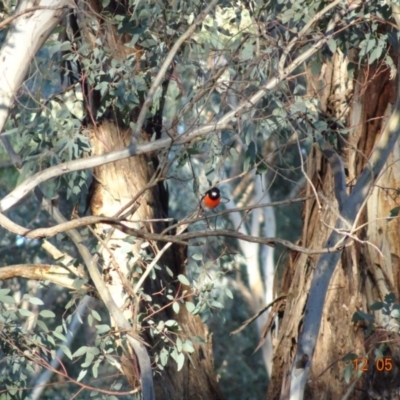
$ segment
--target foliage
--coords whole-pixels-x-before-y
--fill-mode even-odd
[[[84,32],[71,32],[71,27],[60,26],[37,55],[4,130],[23,159],[23,167],[19,177],[8,167],[0,172],[6,183],[1,196],[37,172],[67,161],[83,158],[91,152],[89,136],[84,119],[101,122],[116,114],[122,126],[135,129],[137,117],[155,77],[173,45],[205,6],[197,0],[171,3],[130,1],[130,7],[122,13],[118,8],[118,2],[104,0],[100,23],[92,14]],[[289,2],[220,2],[179,50],[168,72],[169,83],[163,108],[163,137],[184,137],[192,128],[216,122],[242,102],[246,102],[260,87],[280,73],[279,61],[292,40],[295,44],[289,53],[288,63],[322,37],[336,9],[323,14],[307,32],[308,45],[296,40],[297,35],[329,2],[296,0]],[[295,77],[282,81],[266,93],[261,102],[235,114],[219,135],[212,133],[180,146],[171,147],[160,152],[160,160],[169,189],[171,214],[180,220],[198,209],[198,200],[206,189],[222,181],[230,182],[245,176],[273,181],[270,191],[275,199],[286,198],[301,177],[301,168],[315,138],[333,133],[347,136],[346,128],[322,111],[318,99],[307,95],[307,83],[303,75],[305,65],[296,68]],[[66,343],[75,307],[83,297],[82,286],[90,282],[85,274],[75,277],[74,292],[68,293],[45,282],[29,285],[18,279],[3,283],[0,294],[1,351],[6,367],[0,383],[7,392],[3,398],[26,398],[25,390],[40,372],[48,367],[59,347],[67,358],[57,374],[68,383],[62,395],[67,398],[79,388],[93,391],[93,398],[112,398],[131,389],[120,372],[119,358],[122,353],[105,310],[98,303],[81,322],[85,327],[85,337],[77,337],[70,348]],[[237,300],[242,290],[235,283],[235,274],[246,283],[243,271],[247,261],[238,254],[236,242],[198,238],[190,250],[187,275],[175,276],[167,269],[170,279],[159,303],[141,288],[139,292],[149,308],[138,312],[133,324],[148,332],[159,344],[153,363],[157,375],[172,359],[179,371],[195,350],[200,337],[182,338],[175,316],[184,307],[191,315],[200,315],[217,332],[221,327],[220,315],[234,328],[232,321],[239,324],[248,312],[247,305]],[[346,55],[359,48],[357,63],[373,64],[381,58],[393,72],[395,67],[389,51],[394,34],[383,29],[379,21],[389,19],[389,8],[376,1],[347,12],[338,27],[338,33],[308,60],[313,74],[318,76],[326,60],[339,49]],[[83,169],[44,183],[40,187],[48,199],[58,198],[60,210],[68,216],[76,204],[80,215],[84,215],[91,171]],[[3,266],[22,262],[53,263],[52,259],[41,249],[42,241],[18,237],[7,232],[1,239],[2,251],[12,246],[19,251],[6,254],[2,261]],[[217,355],[223,349],[231,352],[220,357],[217,369],[223,380],[231,376],[230,365],[240,366],[234,373],[243,374],[241,385],[248,383],[254,374],[237,355],[236,346],[227,347],[216,339]],[[36,200],[30,197],[9,213],[11,219],[31,229],[48,223]],[[294,241],[300,228],[299,207],[277,209],[279,217],[278,235]],[[127,53],[122,57],[99,32],[108,28],[130,39],[124,45]],[[72,244],[63,233],[51,240],[61,251],[72,256],[71,266],[78,267],[81,262]],[[191,226],[190,230],[224,229],[234,227],[227,219],[212,217]],[[84,81],[93,88],[99,106],[93,111],[85,107],[87,93],[81,90],[82,77],[76,67],[79,63],[85,71]],[[156,90],[146,117],[148,127],[162,105],[164,85]],[[387,318],[398,311],[390,297],[377,306]],[[88,245],[93,256],[101,256],[88,231],[82,231],[84,243]],[[148,265],[152,264],[153,256],[144,243],[140,258]],[[171,307],[173,312],[168,320],[157,320],[156,316],[163,307]],[[131,237],[118,249],[128,255],[136,238]],[[57,300],[46,304],[38,298],[48,289]],[[359,312],[353,321],[366,320],[372,328],[373,316]],[[243,360],[249,356],[250,342],[237,340],[235,345],[244,345]],[[265,379],[259,361],[255,361],[258,383]],[[161,267],[156,264],[149,278],[156,281]],[[230,398],[241,398],[233,386],[227,389]],[[233,200],[246,201],[246,187]],[[235,185],[225,185],[226,198],[234,192]],[[186,287],[177,297],[171,285]],[[142,266],[136,265],[131,274],[142,273]],[[250,230],[250,224],[243,215],[243,225]],[[49,387],[46,397],[51,398],[54,390]],[[157,140],[154,131],[150,141]]]
[[[350,353],[344,356],[342,360],[347,363],[344,373],[345,382],[349,383],[353,373],[358,378],[365,372],[372,368],[378,369],[379,372],[393,370],[393,362],[390,338],[391,333],[396,334],[399,324],[399,316],[400,304],[396,302],[396,298],[393,293],[389,293],[385,296],[384,301],[378,301],[372,304],[369,308],[372,313],[358,311],[353,315],[352,322],[365,325],[365,336],[369,343],[369,352],[365,355]]]

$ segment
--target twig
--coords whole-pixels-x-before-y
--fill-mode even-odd
[[[279,73],[282,73],[288,56],[296,43],[298,43],[303,36],[307,34],[312,25],[318,21],[324,15],[339,4],[341,3],[341,0],[335,0],[324,8],[315,14],[309,21],[300,31],[289,43],[286,47],[281,57],[278,65],[278,69]]]
[[[342,250],[343,246],[337,246],[320,249],[311,250],[294,244],[287,240],[276,238],[264,238],[247,235],[231,230],[216,230],[198,231],[179,234],[175,236],[151,233],[127,227],[123,222],[117,219],[102,217],[85,217],[79,220],[66,221],[60,225],[50,228],[40,228],[36,230],[29,230],[11,221],[4,215],[0,213],[0,225],[10,231],[25,237],[32,238],[40,238],[44,237],[49,233],[55,234],[66,231],[68,236],[73,229],[72,226],[79,227],[79,226],[88,225],[88,219],[93,224],[99,223],[108,224],[127,234],[148,240],[176,243],[184,245],[188,245],[187,241],[204,237],[232,237],[240,240],[272,246],[279,244],[284,246],[292,250],[309,255],[336,252]],[[181,230],[184,230],[192,221],[188,220]],[[86,220],[83,225],[82,220]]]
[[[120,329],[126,331],[128,340],[136,355],[141,373],[140,377],[142,389],[142,395],[145,400],[155,400],[151,363],[146,349],[140,338],[133,329],[131,325],[122,312],[115,303],[108,288],[103,280],[96,264],[89,250],[83,243],[83,239],[76,229],[67,231],[67,234],[71,239],[77,248],[83,259],[92,280],[105,305],[116,324]],[[36,187],[36,193],[42,201],[42,205],[55,220],[59,223],[64,223],[66,220],[57,208],[53,206],[49,200],[45,198],[41,192]]]
[[[37,6],[25,10],[11,16],[0,22],[0,30],[2,30],[14,20],[25,14],[34,12],[40,10],[57,10],[67,8],[69,8],[69,6],[58,7],[42,6]],[[72,6],[73,2],[71,2]]]
[[[289,66],[285,68],[279,76],[271,78],[264,86],[248,99],[243,100],[238,107],[227,113],[217,121],[211,124],[206,124],[189,130],[184,134],[174,139],[168,138],[160,139],[156,141],[139,145],[138,146],[134,140],[129,147],[102,155],[89,157],[84,159],[75,160],[57,165],[35,174],[23,182],[0,202],[0,211],[4,212],[14,205],[30,191],[39,184],[51,179],[71,172],[95,167],[134,156],[154,152],[168,148],[173,145],[181,145],[189,142],[199,137],[204,136],[213,131],[224,129],[228,126],[232,118],[236,117],[250,108],[263,98],[266,93],[274,88],[285,79],[299,66],[319,50],[334,34],[329,32],[333,29],[334,24],[330,23],[328,27],[328,34],[310,47],[302,52]]]
[[[243,330],[249,325],[253,322],[262,314],[266,311],[276,303],[283,299],[284,299],[288,296],[286,295],[281,295],[268,304],[263,307],[263,308],[250,318],[245,321],[239,328],[231,332],[231,336],[237,334]]]
[[[152,103],[154,95],[159,87],[166,73],[176,54],[184,41],[191,37],[199,24],[206,18],[209,13],[214,7],[217,4],[218,0],[213,0],[188,28],[184,34],[179,37],[168,54],[149,90],[145,101],[138,116],[133,134],[134,137],[138,137],[141,131],[144,121],[145,121],[147,112]]]

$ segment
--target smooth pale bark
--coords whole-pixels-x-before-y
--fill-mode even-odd
[[[273,248],[259,243],[250,243],[239,240],[238,244],[245,262],[251,297],[249,301],[252,313],[255,314],[267,304],[272,301],[273,293],[274,271]],[[251,214],[243,216],[240,212],[233,212],[229,213],[229,217],[235,229],[239,232],[245,234],[249,234],[256,237],[275,237],[274,213],[273,208],[268,208],[263,209],[255,209]],[[270,197],[268,193],[263,192],[263,187],[269,187],[257,177],[253,173],[253,182],[254,190],[253,203],[256,204],[270,200]],[[263,360],[269,377],[272,371],[272,344],[270,334],[261,348]],[[268,312],[265,312],[256,319],[258,333],[260,340],[268,317]],[[232,199],[226,206],[231,209],[236,207]],[[264,229],[261,228],[264,223]]]
[[[149,143],[137,145],[135,141],[124,149],[120,149],[110,153],[92,157],[86,160],[75,160],[56,166],[49,168],[42,172],[34,175],[20,185],[0,202],[0,212],[9,209],[40,183],[50,179],[70,172],[98,166],[135,155],[143,154],[168,148],[173,145],[179,145],[190,142],[197,138],[203,137],[209,133],[221,130],[227,128],[232,120],[240,113],[244,113],[256,104],[271,90],[275,88],[283,81],[291,75],[294,71],[322,48],[332,37],[334,28],[337,22],[335,19],[329,23],[326,30],[326,35],[304,51],[284,68],[279,71],[279,76],[275,76],[270,79],[258,90],[253,95],[239,103],[237,107],[223,115],[217,122],[210,124],[204,124],[199,127],[195,127],[189,130],[184,134],[173,140],[169,138],[162,139]],[[322,10],[309,22],[315,22],[328,11],[340,2],[340,0],[336,0],[328,5]],[[84,32],[85,37],[91,42],[92,39],[90,34]],[[88,20],[83,20],[82,26],[86,25]],[[2,126],[0,123],[0,130],[4,127],[4,121]]]
[[[48,1],[43,0],[39,2],[27,1],[21,1],[16,13],[24,13],[21,17],[14,19],[10,27],[8,34],[0,52],[0,131],[2,130],[7,119],[10,109],[15,101],[16,95],[25,77],[33,58],[44,42],[69,8],[69,2],[52,0]],[[143,397],[149,400],[154,399],[150,362],[145,347],[133,337],[129,335],[127,338],[135,350],[142,372],[141,376],[143,392]],[[127,321],[120,317],[118,326],[129,330],[132,328]],[[119,309],[114,307],[114,314],[118,315]],[[7,139],[3,138],[3,143],[7,146]],[[98,279],[97,290],[102,283]],[[35,11],[26,12],[34,6]],[[112,305],[112,301],[108,301],[107,306]],[[104,291],[98,290],[104,295]]]
[[[0,51],[0,132],[2,131],[9,114],[9,111],[15,100],[17,92],[20,88],[26,76],[29,67],[33,58],[67,11],[71,3],[66,0],[51,0],[31,1],[21,1],[14,14],[23,13],[20,17],[14,19],[10,26],[9,31]],[[30,13],[25,12],[32,8],[37,10]]]

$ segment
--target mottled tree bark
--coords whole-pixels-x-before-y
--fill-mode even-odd
[[[399,334],[377,327],[369,338],[365,339],[365,323],[352,323],[352,317],[357,310],[372,314],[368,306],[377,301],[382,301],[387,293],[392,292],[399,298],[399,241],[396,233],[399,229],[399,219],[387,220],[389,212],[399,204],[398,192],[400,173],[398,165],[399,147],[398,142],[356,223],[360,228],[355,235],[353,245],[343,250],[340,264],[336,268],[326,295],[323,317],[305,396],[308,399],[338,399],[351,392],[351,399],[364,399],[371,398],[372,393],[391,395],[397,390],[398,384],[395,379],[399,365],[398,345],[389,343],[384,357],[392,357],[393,370],[389,372],[378,372],[375,365],[374,349],[378,348],[381,341],[397,338]],[[391,80],[390,72],[384,64],[361,67],[356,73],[354,81],[347,74],[347,61],[340,54],[336,54],[327,65],[321,81],[309,74],[308,79],[310,94],[319,96],[325,116],[336,118],[353,130],[338,141],[342,146],[338,151],[348,170],[348,190],[350,191],[360,173],[367,163],[373,148],[379,139],[381,130],[390,115],[395,98],[396,80]],[[285,399],[286,378],[290,372],[299,334],[302,328],[302,320],[314,266],[319,257],[293,253],[286,267],[281,289],[289,295],[274,355],[273,375],[268,390],[268,399]],[[333,176],[327,160],[319,148],[314,147],[307,161],[307,174],[319,196],[321,210],[315,199],[307,201],[303,209],[304,226],[300,245],[314,249],[323,247],[337,219],[339,212],[335,197]],[[347,353],[353,353],[360,357],[370,356],[368,372],[364,372],[358,380],[353,370],[349,384],[344,380],[344,371],[347,364],[342,359]],[[314,193],[308,185],[307,194]],[[376,312],[375,317],[380,320],[381,314]]]
[[[160,233],[167,226],[165,222],[145,222],[149,220],[165,218],[169,200],[161,183],[151,184],[158,162],[156,154],[130,158],[95,168],[93,172],[94,181],[91,190],[90,208],[93,215],[113,216],[134,199],[128,219],[135,222],[126,222],[127,226],[151,232]],[[151,316],[154,321],[173,319],[177,321],[181,328],[179,335],[183,342],[195,336],[202,337],[204,344],[194,342],[195,352],[190,354],[190,359],[186,358],[183,368],[178,373],[176,363],[170,357],[166,367],[154,375],[156,399],[169,399],[206,400],[222,398],[215,378],[213,360],[211,336],[199,317],[191,315],[182,304],[178,315],[173,312],[171,305]],[[135,283],[149,263],[142,257],[145,252],[152,257],[160,251],[164,244],[155,242],[147,243],[143,240],[136,238],[130,249],[131,255],[126,250],[126,234],[103,225],[96,228],[98,234],[103,235],[104,241],[101,251],[100,265],[103,270],[103,275],[114,300],[134,327],[138,325],[137,317],[140,312],[149,312],[152,303],[133,291]],[[122,124],[120,118],[111,110],[103,121],[95,121],[96,109],[99,99],[94,88],[84,88],[86,104],[88,128],[92,145],[92,153],[96,155],[103,154],[127,146],[131,140],[132,131]],[[84,42],[95,46],[95,39],[101,35],[101,41],[113,50],[116,59],[121,59],[138,50],[123,46],[130,38],[125,35],[118,35],[116,29],[108,24],[103,25],[99,17],[101,11],[97,1],[87,6],[80,4],[88,11],[78,16],[76,25],[79,29],[80,36]],[[171,302],[165,298],[165,287],[173,289],[173,295],[179,296],[183,286],[175,282],[177,275],[185,273],[185,248],[173,247],[165,253],[157,264],[161,266],[161,270],[156,270],[157,279],[146,278],[142,291],[151,296],[154,303],[164,306]],[[137,387],[139,374],[133,351],[127,351],[121,363],[125,374],[132,388]],[[160,351],[162,345],[149,334],[149,326],[143,323],[138,333],[148,345],[151,356]],[[141,136],[134,139],[141,143],[149,141],[153,133],[143,130]],[[140,52],[131,73],[138,73]],[[124,13],[120,2],[114,12]],[[166,265],[173,272],[174,277],[169,276],[166,272]],[[99,26],[98,30],[91,31],[91,26]],[[133,110],[132,117],[138,113]],[[161,116],[158,121],[160,130]]]

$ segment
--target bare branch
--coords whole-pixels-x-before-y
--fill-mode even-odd
[[[82,244],[85,242],[77,230],[73,229],[66,232],[73,242],[81,255],[90,276],[101,298],[118,327],[122,330],[126,331],[128,340],[134,351],[137,357],[141,373],[140,377],[141,381],[143,398],[145,400],[155,400],[151,363],[146,349],[141,339],[133,329],[131,325],[122,312],[115,303],[99,271],[96,261],[86,246]],[[38,193],[38,188],[36,192],[42,201],[42,205],[47,211],[59,224],[67,222],[64,217],[57,208],[53,206],[49,200],[44,197],[42,193]]]
[[[296,37],[291,40],[284,50],[279,62],[279,71],[282,72],[286,63],[286,59],[295,45],[304,35],[308,33],[309,30],[312,26],[332,9],[342,2],[342,0],[336,0],[326,6],[321,10],[315,14],[313,18],[310,19],[308,23],[304,26],[296,36]]]
[[[214,8],[218,1],[219,0],[213,0],[188,28],[184,34],[182,34],[172,47],[151,86],[149,90],[145,101],[141,109],[140,113],[136,122],[135,128],[133,134],[134,137],[138,137],[141,131],[144,120],[145,122],[147,112],[152,103],[154,95],[156,91],[161,84],[167,71],[175,56],[182,44],[192,35],[199,24],[206,18],[210,11]]]
[[[290,398],[303,398],[306,384],[321,324],[322,315],[327,291],[333,274],[343,252],[339,251],[335,253],[321,255],[313,275],[304,315],[303,328],[300,334],[296,354],[293,361],[290,379]],[[354,224],[367,200],[370,195],[373,184],[378,178],[392,150],[400,135],[400,74],[397,74],[397,94],[392,113],[380,136],[379,141],[372,153],[368,164],[362,172],[352,192],[347,198],[341,211],[341,217],[337,221],[335,226],[326,243],[326,247],[335,246],[341,241],[344,245],[348,242],[349,236],[343,242],[343,230]],[[393,15],[400,29],[400,6],[391,4]]]
[[[149,143],[138,145],[133,141],[129,147],[103,155],[90,157],[83,159],[70,161],[47,169],[32,176],[23,182],[0,202],[0,211],[4,212],[14,205],[36,186],[48,180],[71,172],[95,167],[127,158],[139,155],[166,149],[172,146],[181,145],[189,142],[195,139],[206,135],[211,132],[227,128],[231,120],[236,116],[249,110],[264,97],[267,92],[273,89],[281,82],[289,76],[296,68],[308,59],[320,49],[333,35],[332,31],[337,21],[333,21],[328,25],[327,34],[308,49],[303,52],[286,68],[276,77],[271,78],[264,86],[253,95],[247,99],[243,100],[236,108],[226,114],[219,120],[211,124],[205,124],[199,127],[191,129],[177,138],[165,138]]]
[[[7,266],[0,268],[0,280],[5,280],[17,277],[21,277],[26,279],[39,280],[43,281],[47,280],[53,283],[76,291],[77,288],[74,284],[75,279],[65,276],[70,273],[65,267],[48,264],[18,264]],[[79,289],[88,292],[93,292],[94,288],[89,285],[82,285]]]
[[[2,83],[0,90],[0,132],[2,131],[17,92],[26,76],[30,64],[33,58],[44,42],[72,3],[67,0],[43,0],[39,1],[23,1],[19,2],[16,12],[16,16],[12,22],[12,29],[10,29],[0,51],[0,57],[2,61],[0,64],[0,79]],[[25,15],[32,6],[38,7],[36,11],[31,12],[30,15]],[[13,50],[13,56],[10,58],[10,49]],[[23,18],[18,17],[23,14],[25,14]]]
[[[0,22],[0,30],[2,30],[3,29],[13,21],[19,17],[26,14],[31,13],[35,11],[42,10],[60,10],[61,7],[40,6],[35,6],[37,7],[32,7],[19,12],[7,18]],[[68,6],[63,6],[63,7],[67,7]]]
[[[249,325],[253,322],[261,315],[271,307],[278,302],[282,300],[286,299],[287,295],[281,295],[273,300],[273,301],[266,305],[254,315],[250,318],[245,321],[240,327],[230,333],[233,335],[240,333],[243,330]]]
[[[17,153],[16,153],[7,136],[0,135],[0,139],[5,149],[8,154],[13,165],[18,169],[22,168],[22,160],[21,156]]]
[[[127,227],[123,222],[133,222],[128,220],[122,220],[115,218],[102,217],[92,216],[70,221],[67,221],[63,218],[58,220],[59,222],[64,221],[58,225],[48,228],[42,228],[30,230],[19,225],[13,222],[4,215],[0,213],[0,225],[12,232],[28,238],[42,238],[47,236],[51,236],[65,231],[69,236],[75,228],[98,223],[108,224],[125,233],[142,239],[181,244],[188,245],[188,240],[206,237],[231,237],[240,240],[272,246],[279,244],[284,246],[292,250],[304,253],[309,255],[336,252],[343,249],[342,244],[324,249],[317,249],[311,250],[294,244],[287,240],[276,238],[264,238],[256,236],[246,235],[236,231],[230,230],[217,230],[197,231],[179,234],[174,236],[162,234],[155,234]],[[189,224],[205,217],[185,220],[184,224],[179,231],[183,232]],[[76,238],[74,240],[75,244],[80,243],[79,241],[75,242]],[[343,235],[348,234],[344,231]]]
[[[143,220],[126,220],[123,218],[118,218],[99,216],[89,216],[69,221],[65,220],[61,223],[52,227],[44,228],[39,228],[32,230],[23,227],[15,223],[3,214],[0,213],[0,225],[11,232],[29,238],[38,238],[51,237],[59,233],[65,232],[71,229],[75,229],[86,226],[103,223],[108,223],[111,225],[126,222],[134,223],[137,222],[153,222],[160,221],[159,219]],[[214,217],[222,216],[233,212],[244,211],[248,212],[253,209],[259,208],[280,206],[279,205],[293,204],[297,202],[302,202],[313,198],[313,196],[309,196],[296,199],[292,199],[267,203],[258,204],[250,206],[240,207],[222,211],[218,213],[213,214]],[[161,233],[164,234],[183,225],[187,226],[189,224],[203,220],[207,217],[199,217],[189,218],[182,221],[169,227]],[[41,202],[43,197],[41,194],[39,198]],[[129,204],[137,200],[138,199],[134,199]],[[162,219],[162,221],[166,221],[166,219]],[[122,208],[125,209],[126,205]]]

